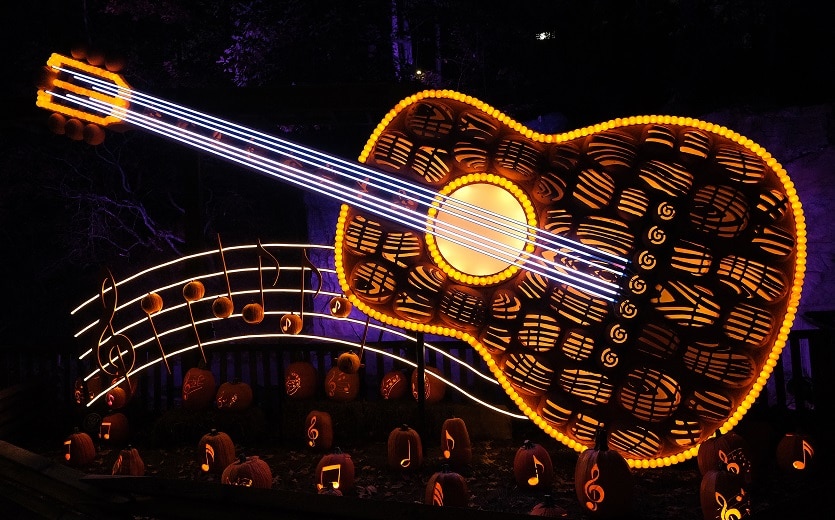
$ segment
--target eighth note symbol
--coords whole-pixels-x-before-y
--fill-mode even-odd
[[[537,458],[534,454],[533,459],[534,467],[535,471],[535,475],[528,479],[528,483],[530,486],[534,486],[538,485],[540,481],[539,476],[539,467],[543,467],[542,468],[544,472],[545,467],[543,463],[537,459]]]
[[[213,447],[209,444],[205,444],[205,456],[206,462],[201,465],[201,469],[205,472],[210,471],[212,464],[213,466],[215,453]]]
[[[451,453],[454,448],[455,444],[455,440],[451,435],[448,430],[444,430],[445,440],[446,444],[446,448],[443,452],[444,457],[448,459],[451,457]]]

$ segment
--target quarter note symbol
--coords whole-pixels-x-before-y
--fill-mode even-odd
[[[443,452],[444,457],[447,459],[451,457],[451,453],[454,448],[455,444],[455,440],[451,435],[448,430],[444,430],[445,441],[446,447]]]
[[[534,486],[538,485],[540,481],[539,477],[539,473],[538,471],[540,466],[544,470],[545,468],[543,463],[537,459],[537,458],[534,454],[533,459],[534,467],[535,471],[535,475],[528,479],[528,483],[530,486]]]
[[[212,305],[213,314],[218,318],[224,319],[230,317],[234,310],[234,305],[228,271],[223,248],[219,232],[217,235],[218,248],[224,272],[227,290],[227,296],[220,296],[215,299]]]
[[[215,453],[213,448],[210,444],[205,444],[205,463],[201,464],[201,469],[205,472],[209,471],[214,463],[214,459]]]

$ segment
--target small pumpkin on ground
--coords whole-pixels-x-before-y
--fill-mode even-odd
[[[460,474],[451,470],[448,465],[444,465],[441,470],[433,474],[429,479],[426,486],[424,496],[424,503],[430,505],[449,507],[467,507],[469,500],[469,491],[465,478]]]
[[[114,475],[144,476],[145,472],[145,464],[137,449],[132,447],[131,445],[127,445],[124,449],[120,450],[119,454],[112,467],[111,474]]]
[[[355,485],[355,470],[353,461],[350,454],[344,452],[337,446],[333,452],[324,455],[319,461],[315,470],[316,488],[317,492],[329,486],[339,490],[344,494],[346,494],[353,490]]]
[[[442,426],[441,433],[441,446],[443,457],[450,465],[453,468],[459,468],[464,467],[470,464],[472,459],[472,445],[466,425],[463,419],[453,417],[445,420]]]
[[[232,439],[227,433],[212,429],[210,432],[202,436],[197,447],[197,460],[203,472],[220,474],[230,464],[236,460],[236,448]]]
[[[85,466],[93,462],[96,456],[96,449],[91,436],[77,428],[75,428],[73,433],[70,434],[64,442],[65,449],[64,456],[65,461],[71,466],[78,467]]]
[[[550,517],[557,518],[567,518],[569,514],[567,510],[557,505],[552,495],[548,494],[543,496],[543,501],[536,504],[529,512],[530,516]]]
[[[421,438],[417,431],[405,424],[390,431],[387,443],[387,457],[389,468],[400,471],[415,471],[419,469],[423,463],[423,452]]]
[[[334,436],[333,425],[331,415],[327,412],[316,410],[312,410],[307,416],[304,423],[306,431],[307,445],[311,450],[318,451],[328,451],[332,448]]]
[[[514,475],[517,485],[523,489],[542,489],[549,488],[553,481],[554,474],[552,460],[547,450],[541,445],[533,442],[529,440],[525,440],[523,444],[516,452],[513,465]]]
[[[272,488],[272,473],[268,464],[262,459],[257,456],[247,456],[241,455],[238,459],[227,466],[222,472],[221,481],[222,484],[266,489]]]
[[[613,518],[626,516],[631,513],[633,507],[634,485],[633,476],[627,462],[620,453],[608,448],[608,437],[605,429],[599,429],[595,436],[595,446],[580,453],[575,468],[575,492],[582,509],[595,518]]]

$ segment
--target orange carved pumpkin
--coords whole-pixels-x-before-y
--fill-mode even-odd
[[[441,470],[433,474],[429,479],[426,486],[424,496],[424,503],[429,505],[453,507],[467,507],[469,500],[469,491],[464,477],[458,473],[450,470],[448,466],[444,465]]]
[[[202,436],[197,447],[197,459],[203,472],[220,474],[229,465],[236,460],[236,449],[234,443],[229,435],[212,428],[210,432]]]
[[[418,470],[423,463],[423,452],[421,438],[417,431],[411,428],[408,425],[405,424],[392,430],[388,436],[387,445],[387,456],[388,464],[391,469],[402,471],[413,471]]]
[[[583,510],[595,518],[610,518],[626,516],[631,513],[634,491],[633,477],[627,462],[619,452],[609,449],[606,431],[602,429],[596,432],[594,447],[587,449],[579,455],[575,468],[575,492]]]
[[[112,468],[111,473],[113,475],[143,476],[145,473],[145,465],[137,449],[129,445],[124,449],[120,450],[119,454]]]
[[[99,438],[108,443],[118,445],[126,442],[130,436],[130,431],[127,417],[122,412],[117,412],[104,416],[100,425],[99,432]]]
[[[285,371],[285,391],[289,398],[296,400],[300,400],[313,398],[316,394],[318,379],[318,373],[313,364],[308,361],[296,361],[289,364]]]
[[[332,448],[334,435],[331,415],[327,412],[317,410],[313,410],[306,416],[305,423],[307,446],[311,449],[317,451],[328,451]]]
[[[184,409],[192,411],[202,410],[208,408],[213,401],[216,395],[216,384],[214,376],[212,372],[202,366],[190,368],[186,373],[183,379],[182,390],[182,405]]]
[[[435,376],[443,376],[442,372],[437,368],[433,367],[426,367],[424,374],[424,390],[425,402],[430,403],[435,403],[440,401],[444,398],[446,389],[446,384],[443,380]],[[418,400],[418,392],[417,381],[418,371],[416,367],[411,374],[411,390],[414,398]]]
[[[706,472],[702,477],[699,494],[701,509],[704,520],[725,520],[732,519],[741,520],[751,516],[751,508],[750,497],[744,487],[744,476],[734,473],[722,467],[718,467]]]
[[[400,399],[405,395],[408,388],[406,376],[404,374],[402,370],[392,370],[384,375],[381,381],[380,388],[380,393],[383,399],[390,400],[395,400]]]
[[[247,409],[252,404],[253,396],[252,390],[249,384],[235,378],[234,380],[226,382],[220,385],[215,400],[216,405],[219,410],[230,411],[238,411]]]
[[[257,456],[248,456],[241,455],[238,459],[227,466],[222,472],[221,479],[221,484],[267,489],[272,488],[272,473],[268,464]]]
[[[65,447],[64,458],[69,465],[76,467],[85,466],[93,462],[96,456],[96,448],[90,435],[75,428],[74,432],[63,442]]]
[[[701,443],[697,456],[697,464],[702,476],[708,471],[718,467],[725,468],[732,472],[742,475],[746,485],[751,483],[753,478],[750,450],[746,441],[742,436],[732,431],[724,434],[717,430],[716,435]]]
[[[554,472],[551,458],[547,450],[541,445],[533,442],[529,440],[525,440],[523,444],[516,452],[513,465],[514,473],[514,477],[519,487],[523,489],[542,489],[549,488],[553,481]]]
[[[358,373],[347,373],[340,370],[338,366],[334,366],[327,373],[325,379],[325,392],[328,398],[343,402],[355,400],[359,392],[360,380]]]
[[[780,440],[776,449],[776,460],[778,468],[783,472],[796,474],[803,473],[811,473],[815,466],[815,455],[814,442],[810,435],[799,433],[786,433]]]
[[[470,464],[472,459],[472,447],[468,431],[465,422],[460,418],[449,418],[444,421],[441,431],[441,446],[444,459],[449,463],[452,468],[458,468],[466,466]]]
[[[344,495],[353,490],[355,483],[355,470],[353,461],[350,454],[342,452],[340,448],[336,447],[332,453],[326,454],[322,457],[318,463],[315,471],[316,487],[317,492],[327,487],[331,487],[340,490]]]

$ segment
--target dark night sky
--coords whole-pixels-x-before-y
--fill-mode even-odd
[[[296,40],[285,42],[285,68],[267,61],[262,65],[276,75],[266,86],[256,89],[237,89],[219,70],[216,59],[231,40],[219,30],[229,27],[229,1],[201,2],[191,15],[175,8],[192,2],[157,2],[158,13],[141,19],[109,9],[127,2],[63,1],[15,2],[4,17],[20,37],[4,47],[13,66],[4,74],[7,93],[3,121],[0,214],[5,275],[1,286],[4,297],[0,330],[10,347],[61,343],[67,334],[61,322],[75,300],[67,303],[64,295],[93,290],[100,266],[67,262],[65,224],[75,218],[75,208],[47,184],[57,176],[73,174],[71,144],[47,132],[44,114],[35,107],[34,77],[51,52],[67,52],[72,44],[87,39],[128,56],[126,75],[136,87],[222,111],[231,119],[264,123],[288,113],[306,124],[303,136],[353,157],[376,123],[402,94],[426,88],[418,83],[395,84],[389,75],[379,73],[380,60],[355,60],[351,52],[388,13],[389,1],[313,2],[309,4],[329,32],[322,32],[311,15],[293,20],[313,25],[292,27]],[[451,87],[472,94],[523,121],[545,114],[561,114],[569,130],[615,117],[647,113],[670,113],[695,116],[732,107],[749,110],[831,103],[835,97],[835,82],[830,71],[835,39],[831,9],[801,2],[739,1],[723,2],[667,1],[601,2],[418,2],[413,25],[416,65],[431,68],[435,63],[433,22],[441,19],[445,44],[455,47],[444,54],[444,68]],[[195,155],[164,147],[174,164],[194,165]],[[552,31],[554,40],[535,41],[534,32]],[[335,113],[354,114],[343,119],[315,120]],[[364,12],[341,12],[347,3]],[[136,6],[153,6],[155,2],[131,2]]]

